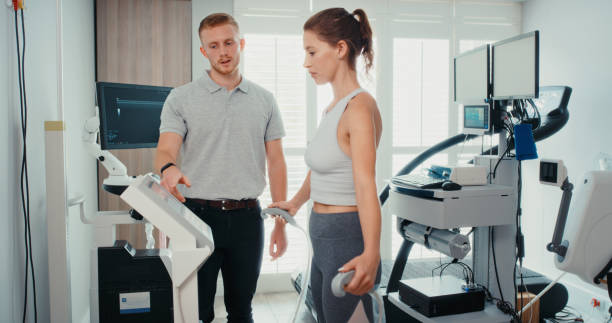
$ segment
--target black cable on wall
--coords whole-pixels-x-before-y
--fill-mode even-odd
[[[28,305],[29,275],[32,277],[32,284],[34,312],[34,322],[38,321],[37,310],[37,304],[36,283],[33,258],[32,247],[30,209],[30,201],[29,182],[27,162],[27,120],[28,116],[27,105],[27,99],[25,77],[25,50],[26,46],[25,27],[25,21],[23,7],[23,3],[17,0],[13,0],[17,57],[17,63],[20,110],[22,145],[22,153],[20,179],[21,200],[24,224],[25,267],[24,295],[24,299],[22,321],[26,322]],[[18,12],[20,13],[21,23],[22,44],[20,44],[18,16]]]

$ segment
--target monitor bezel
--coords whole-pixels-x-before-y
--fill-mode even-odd
[[[491,45],[491,96],[493,100],[505,100],[528,99],[534,99],[539,97],[539,46],[539,30],[534,31],[522,34],[496,42]],[[495,48],[498,46],[519,40],[532,37],[533,37],[535,42],[535,65],[534,63],[535,71],[534,79],[535,81],[533,95],[520,95],[498,96],[495,95]]]
[[[483,135],[487,134],[491,132],[492,116],[492,110],[490,105],[488,104],[464,104],[463,107],[463,134]],[[466,107],[475,107],[473,106],[483,107],[487,110],[488,110],[487,124],[487,128],[469,128],[465,126],[465,111]]]
[[[456,60],[461,57],[469,55],[479,51],[486,50],[487,58],[487,72],[486,97],[482,98],[482,102],[486,102],[491,96],[491,53],[490,44],[485,44],[455,56],[453,59],[453,102],[460,104],[462,104],[465,102],[473,102],[479,99],[468,99],[464,101],[458,102],[457,99],[457,79]]]
[[[105,101],[104,91],[109,88],[135,89],[159,91],[166,91],[169,93],[173,87],[157,86],[123,83],[105,82],[96,82],[97,105],[100,123],[99,130],[99,135],[100,145],[102,150],[119,149],[131,149],[150,148],[154,148],[157,146],[157,142],[153,143],[139,144],[109,144],[104,134],[107,130],[108,122],[106,114],[107,103]]]

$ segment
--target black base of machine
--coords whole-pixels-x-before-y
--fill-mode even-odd
[[[465,282],[453,276],[443,276],[439,277],[430,277],[404,280],[400,281],[399,290],[399,297],[401,301],[405,303],[418,312],[428,317],[432,317],[459,314],[483,310],[485,301],[485,293],[483,289],[479,288],[465,290],[461,287],[466,284]]]
[[[387,294],[382,296],[384,304],[385,316],[387,322],[392,322],[413,323],[420,323],[420,321],[414,318],[406,313],[390,302]],[[378,293],[383,294],[382,290]]]
[[[171,279],[159,256],[159,249],[135,250],[127,241],[117,240],[113,247],[98,247],[99,323],[164,323],[173,322],[173,295]]]

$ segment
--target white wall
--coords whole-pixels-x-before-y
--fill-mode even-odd
[[[63,31],[62,35],[63,41],[62,61],[63,73],[63,101],[64,119],[66,123],[67,139],[66,143],[68,163],[67,167],[68,173],[67,187],[70,195],[80,193],[86,196],[86,210],[90,215],[97,210],[97,184],[96,161],[85,152],[81,138],[84,120],[95,115],[95,59],[94,46],[95,42],[94,23],[94,1],[72,0],[63,0],[62,11]],[[83,224],[79,219],[78,209],[74,206],[70,211],[70,222],[69,226],[70,242],[70,262],[72,310],[72,316],[73,322],[90,322],[89,311],[90,263],[90,251],[93,246],[92,238],[93,234],[92,226]]]
[[[574,1],[564,0],[532,0],[524,3],[523,12],[523,31],[540,30],[540,85],[568,85],[574,89],[569,103],[570,119],[566,126],[560,132],[543,142],[537,144],[539,157],[558,158],[563,159],[566,163],[571,181],[576,184],[586,171],[594,169],[596,156],[601,152],[612,154],[610,127],[612,98],[609,93],[612,82],[611,44],[612,22],[609,18],[612,8],[612,2],[604,0]],[[532,268],[551,276],[557,276],[560,272],[554,267],[552,254],[545,250],[545,245],[551,240],[561,195],[561,191],[552,187],[539,185],[537,181],[538,161],[524,162],[524,229],[527,247],[526,254],[526,263]],[[587,304],[590,299],[584,299],[590,294],[606,299],[608,294],[596,288],[592,288],[575,277],[568,277],[565,282],[585,289],[587,295],[576,301],[581,305]]]
[[[10,261],[0,261],[0,322],[17,322],[16,310],[14,310],[19,303],[17,289],[19,285],[17,281],[18,276],[14,270],[19,267],[12,265],[18,261],[23,267],[23,252],[18,257],[17,245],[22,239],[18,240],[18,236],[14,229],[20,218],[17,212],[17,206],[18,192],[11,187],[17,184],[12,175],[17,168],[17,158],[4,157],[0,159],[0,175],[8,181],[3,187],[0,196],[0,243],[3,247],[0,254],[2,258]],[[8,85],[13,83],[13,68],[14,45],[9,45],[14,43],[12,16],[10,10],[4,10],[0,16],[0,68],[0,156],[11,156],[17,149],[14,141],[17,136],[16,124],[13,120],[17,108],[14,104],[12,86],[9,91]]]
[[[55,60],[55,3],[48,1],[30,1],[26,14],[26,80],[28,99],[28,159],[30,186],[31,229],[37,288],[38,317],[41,322],[49,321],[49,317],[46,237],[44,173],[44,148],[40,144],[43,140],[43,120],[56,115]],[[8,28],[7,37],[2,40],[8,50],[1,53],[1,65],[6,65],[8,83],[3,87],[9,94],[1,97],[7,108],[3,110],[6,133],[2,136],[1,147],[7,151],[7,167],[3,169],[6,191],[2,195],[8,199],[7,204],[2,203],[5,216],[0,217],[0,226],[9,231],[1,236],[9,241],[5,247],[9,254],[6,263],[10,264],[8,270],[2,272],[2,281],[8,284],[7,289],[2,289],[2,303],[10,306],[6,311],[2,311],[5,322],[21,322],[24,290],[24,228],[21,207],[19,185],[21,140],[20,131],[18,81],[16,69],[16,56],[13,12],[3,6],[3,17],[9,17],[6,24]],[[31,296],[28,304],[33,305]]]
[[[56,35],[57,17],[56,1],[31,0],[26,3],[26,80],[28,99],[28,155],[32,241],[35,266],[39,322],[49,322],[49,304],[45,190],[44,139],[43,124],[45,120],[57,120],[61,118],[58,108],[57,92],[58,84]],[[19,322],[22,316],[24,275],[23,218],[21,213],[19,183],[20,161],[20,128],[13,12],[2,5],[0,25],[0,76],[0,98],[2,107],[0,118],[0,152],[4,157],[0,161],[0,174],[5,182],[1,197],[0,235],[3,248],[3,260],[0,265],[0,322]],[[63,3],[64,25],[64,56],[63,73],[67,79],[64,83],[64,111],[69,139],[67,143],[71,175],[68,180],[69,188],[86,192],[89,201],[95,203],[95,162],[85,159],[80,148],[80,128],[84,117],[93,114],[94,93],[93,88],[94,47],[93,26],[93,1],[70,0]],[[87,322],[83,318],[88,310],[88,280],[83,277],[89,273],[89,262],[82,259],[91,244],[90,230],[77,224],[70,227],[73,260],[72,271],[75,275],[72,288],[74,322]],[[33,311],[30,310],[29,321],[33,322]]]

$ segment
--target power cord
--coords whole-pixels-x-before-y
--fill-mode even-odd
[[[517,316],[515,311],[511,304],[508,302],[492,296],[492,295],[489,289],[485,286],[480,284],[476,284],[476,285],[484,290],[488,301],[495,301],[496,303],[497,308],[505,314],[512,316],[513,319],[512,322],[520,322],[520,318]]]
[[[522,211],[521,207],[522,195],[522,161],[518,161],[518,171],[517,194],[517,210],[515,220],[516,218],[516,257],[519,263],[520,287],[528,292],[523,279],[523,259],[525,255],[524,237],[522,233]],[[515,304],[519,303],[518,302],[517,290],[516,281],[516,274],[517,264],[515,260],[514,268],[514,272],[513,279],[515,291]],[[523,305],[523,297],[521,297],[521,308]],[[521,312],[520,317],[522,321],[522,310]]]
[[[495,276],[499,291],[501,299],[495,298],[491,296],[489,291],[490,300],[494,300],[497,301],[496,305],[498,309],[504,313],[513,316],[513,322],[521,322],[520,316],[519,318],[514,307],[511,303],[505,300],[503,294],[499,278],[498,268],[496,260],[494,232],[495,227],[490,227],[490,232],[491,246],[493,258],[495,272]],[[516,285],[515,286],[515,302],[516,300]],[[513,276],[514,285],[516,282]],[[516,265],[516,258],[515,260],[515,267]]]
[[[434,275],[435,270],[440,269],[439,276],[441,277],[444,271],[445,270],[452,265],[457,265],[461,267],[463,272],[463,276],[467,286],[475,284],[474,283],[474,274],[472,268],[468,265],[464,263],[459,261],[455,257],[451,262],[445,263],[443,263],[436,267],[432,269],[432,278]]]
[[[22,1],[13,0],[15,27],[19,89],[20,108],[22,143],[22,156],[20,178],[21,199],[24,222],[25,267],[24,298],[24,303],[22,321],[26,322],[28,298],[28,275],[31,274],[32,278],[33,303],[34,307],[34,322],[37,322],[37,303],[36,284],[32,248],[30,212],[30,201],[29,182],[27,162],[27,99],[25,79],[25,52],[26,44],[25,23],[23,5]],[[18,21],[18,12],[20,10],[23,45],[20,47]]]

